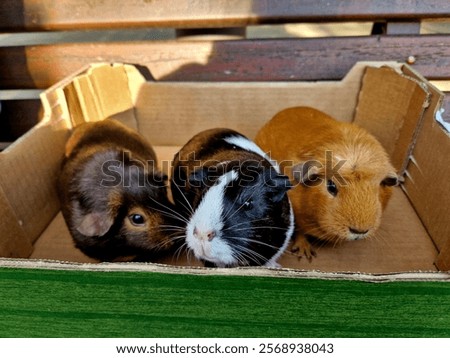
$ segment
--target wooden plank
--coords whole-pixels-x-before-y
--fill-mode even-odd
[[[393,35],[412,35],[420,34],[420,31],[421,25],[420,21],[414,21],[410,22],[388,22],[387,25],[386,34]]]
[[[102,29],[94,30],[50,31],[21,32],[19,33],[0,33],[0,47],[28,46],[61,43],[106,42],[132,41],[171,40],[175,38],[176,30],[167,28],[141,28],[139,29],[132,28],[128,29]]]
[[[7,101],[28,100],[38,99],[40,98],[40,94],[43,90],[33,89],[28,89],[26,90],[22,89],[18,89],[16,90],[0,90],[0,101]]]
[[[338,80],[344,77],[351,67],[358,61],[398,61],[405,62],[409,56],[414,56],[415,60],[413,67],[429,79],[450,79],[450,36],[440,35],[426,36],[381,36],[334,38],[223,41],[159,42],[104,43],[88,44],[69,44],[23,47],[0,48],[0,88],[10,89],[19,88],[46,88],[86,65],[95,62],[120,62],[137,64],[148,67],[156,80],[177,81],[273,81],[306,80]]]
[[[3,0],[0,4],[0,29],[4,31],[47,30],[81,28],[114,28],[135,26],[188,28],[205,27],[232,27],[259,24],[291,22],[342,21],[364,21],[398,19],[412,19],[450,17],[450,2],[443,0],[418,1],[414,0],[343,0],[339,1],[319,0],[305,0],[301,1],[289,0],[272,1],[268,0],[167,0],[161,1],[139,0],[128,0],[125,5],[120,6],[116,0],[68,0],[64,1],[44,0]]]

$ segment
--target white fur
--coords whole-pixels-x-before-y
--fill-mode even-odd
[[[348,241],[355,241],[364,239],[370,236],[370,232],[372,231],[370,231],[366,234],[357,234],[349,233],[348,237],[347,238]]]
[[[213,186],[209,188],[205,194],[186,228],[186,242],[188,246],[194,253],[197,258],[209,261],[214,263],[218,266],[234,265],[237,261],[230,246],[222,239],[221,234],[223,227],[223,223],[221,219],[223,211],[223,199],[225,187],[232,181],[237,179],[238,173],[233,170],[222,175]],[[198,238],[194,236],[194,228],[203,233],[214,231],[217,235],[210,241],[204,239]]]
[[[245,137],[236,135],[234,135],[223,139],[228,143],[248,151],[255,153],[259,155],[265,159],[270,162],[277,172],[278,173],[280,173],[280,169],[276,161],[271,158],[256,144],[252,141]]]

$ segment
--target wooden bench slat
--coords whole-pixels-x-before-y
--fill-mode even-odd
[[[450,36],[440,35],[424,36],[384,36],[275,40],[205,41],[181,42],[172,41],[164,42],[139,42],[54,45],[0,48],[0,87],[4,89],[25,88],[46,88],[90,63],[97,62],[123,62],[147,66],[157,80],[184,81],[273,81],[306,80],[338,80],[344,77],[351,67],[358,61],[396,61],[405,62],[409,56],[414,56],[416,61],[413,66],[428,79],[450,79]]]
[[[232,27],[259,24],[290,22],[343,21],[374,21],[394,19],[412,20],[416,19],[446,17],[450,16],[450,2],[443,0],[418,1],[414,0],[343,0],[339,1],[319,0],[279,0],[275,1],[265,0],[218,0],[214,1],[192,0],[167,0],[161,1],[139,0],[128,0],[121,5],[115,0],[67,0],[63,1],[45,0],[1,0],[0,5],[0,30],[5,31],[12,31],[103,28],[140,27],[165,27],[188,28],[211,27]]]

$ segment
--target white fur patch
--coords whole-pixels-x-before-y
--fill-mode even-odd
[[[238,173],[233,170],[220,176],[215,184],[207,190],[190,221],[186,228],[186,242],[188,247],[193,251],[195,256],[200,259],[212,262],[219,266],[234,265],[237,261],[233,255],[233,251],[226,241],[222,237],[223,221],[222,223],[223,203],[223,199],[225,187],[232,181],[237,179]],[[206,233],[213,231],[217,234],[211,241],[195,237],[194,232],[195,227],[200,232]]]
[[[224,138],[224,139],[227,143],[231,144],[248,151],[255,153],[259,155],[265,159],[270,162],[277,172],[278,173],[280,173],[280,169],[276,161],[271,158],[255,143],[247,138],[240,136],[235,135],[230,137]]]

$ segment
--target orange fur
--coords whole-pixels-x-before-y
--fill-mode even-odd
[[[340,122],[317,110],[307,107],[296,107],[284,110],[275,115],[257,134],[255,142],[274,159],[278,161],[283,172],[289,176],[295,187],[288,192],[295,214],[297,234],[292,250],[298,250],[298,256],[304,255],[310,259],[315,254],[305,238],[309,236],[334,244],[348,240],[356,240],[371,236],[379,226],[381,215],[392,193],[392,187],[397,181],[397,176],[386,152],[378,141],[365,130],[353,124]],[[329,180],[333,181],[337,190],[337,195],[331,194],[326,187]],[[315,183],[307,178],[316,179]]]

